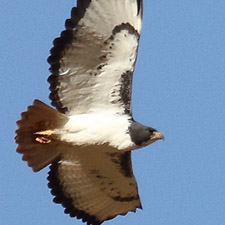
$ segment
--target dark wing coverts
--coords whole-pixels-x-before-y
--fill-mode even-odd
[[[52,74],[49,78],[50,88],[51,92],[50,97],[52,104],[60,111],[69,115],[83,113],[97,112],[106,109],[118,114],[131,113],[130,105],[132,76],[136,59],[140,30],[141,30],[142,8],[142,0],[77,0],[77,7],[72,9],[71,18],[66,21],[66,30],[62,32],[60,37],[54,40],[54,46],[51,50],[51,55],[48,60]]]

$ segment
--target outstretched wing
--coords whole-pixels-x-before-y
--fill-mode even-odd
[[[131,98],[131,94],[132,76],[137,54],[138,44],[142,21],[142,0],[77,0],[77,7],[72,9],[71,18],[66,21],[66,30],[62,32],[60,37],[54,40],[54,46],[51,50],[51,54],[48,60],[50,64],[51,75],[48,80],[50,85],[52,105],[56,106],[59,111],[70,115],[84,113],[88,113],[101,111],[105,109],[109,110],[113,113],[122,114],[126,113],[131,114],[130,104]]]
[[[129,211],[136,211],[136,208],[141,208],[141,204],[139,198],[136,181],[132,171],[131,160],[131,152],[117,153],[108,153],[101,150],[102,146],[97,147],[93,145],[93,148],[88,147],[83,149],[67,149],[60,158],[60,159],[52,164],[48,179],[52,194],[55,195],[54,202],[62,204],[65,208],[65,213],[70,214],[71,217],[76,217],[90,224],[96,225],[101,223],[118,215],[124,215]]]

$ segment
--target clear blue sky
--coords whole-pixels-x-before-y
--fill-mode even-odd
[[[164,142],[160,141],[133,153],[133,167],[138,183],[143,209],[124,217],[120,216],[104,224],[143,225],[225,225],[225,219],[225,0],[197,0],[193,1],[185,0],[144,0],[144,19],[138,59],[136,67],[133,88],[133,110],[134,118],[142,123],[156,128],[164,134],[166,138]],[[75,4],[75,0],[41,0],[37,1],[23,0],[1,0],[0,15],[0,86],[1,98],[0,116],[1,120],[0,133],[1,148],[0,165],[0,225],[82,225],[80,221],[71,218],[63,213],[63,208],[59,205],[52,203],[52,197],[47,186],[47,168],[36,174],[31,171],[21,159],[20,155],[15,152],[16,146],[14,142],[15,121],[20,118],[20,114],[36,98],[49,104],[47,78],[49,74],[46,60],[54,38],[58,36],[64,27],[64,20],[70,16],[70,10]]]

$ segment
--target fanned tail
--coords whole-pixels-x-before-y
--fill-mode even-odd
[[[28,166],[32,167],[33,171],[36,172],[40,170],[55,160],[55,158],[60,154],[60,150],[61,149],[57,148],[59,140],[58,141],[54,133],[54,129],[62,127],[66,123],[68,119],[65,115],[60,113],[42,102],[38,100],[34,100],[33,104],[28,107],[27,111],[21,114],[21,120],[17,121],[18,128],[16,131],[16,135],[15,140],[18,145],[17,152],[23,155],[22,159],[28,162]]]

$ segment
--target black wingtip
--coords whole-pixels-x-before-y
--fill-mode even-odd
[[[143,0],[137,0],[138,8],[138,16],[141,12],[141,18],[143,15]]]

